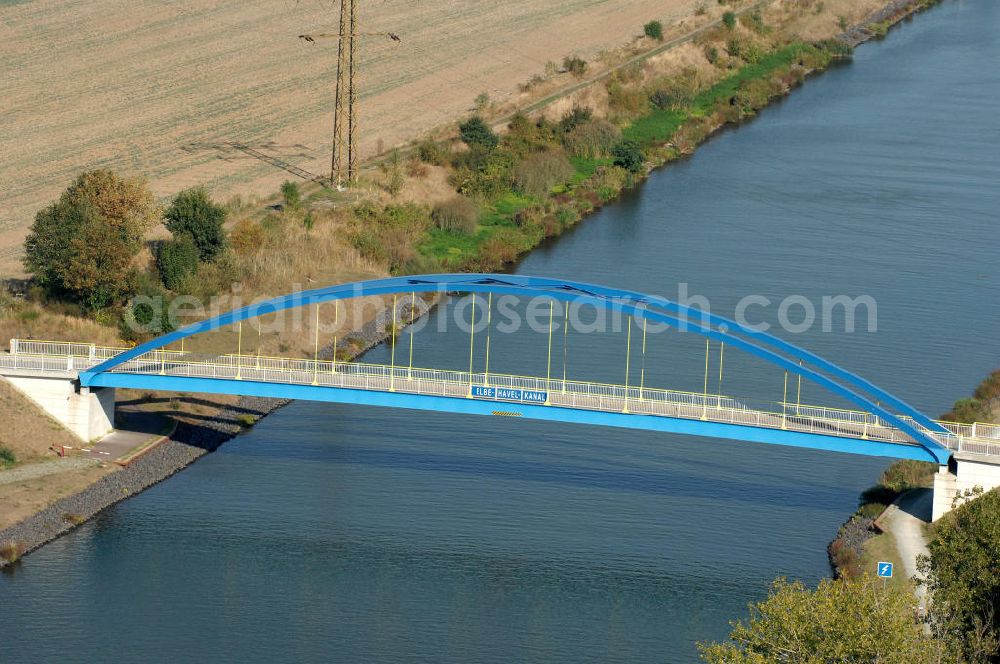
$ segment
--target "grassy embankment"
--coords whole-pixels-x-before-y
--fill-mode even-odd
[[[619,72],[608,81],[609,104],[617,145],[601,144],[601,136],[589,144],[574,133],[603,121],[591,116],[589,109],[574,110],[557,123],[516,117],[496,145],[487,149],[473,142],[466,151],[425,144],[419,150],[422,160],[449,169],[449,181],[459,193],[473,200],[479,209],[478,218],[460,229],[436,224],[431,211],[413,204],[364,205],[346,238],[366,257],[389,266],[394,273],[496,270],[539,244],[544,238],[557,235],[637,182],[651,169],[682,157],[720,127],[748,119],[774,98],[785,94],[811,72],[825,69],[834,59],[850,53],[841,43],[827,42],[815,45],[799,41],[771,44],[742,28],[730,31],[718,30],[704,41],[706,56],[719,68],[713,77],[689,70],[673,78],[646,80],[640,70]],[[639,167],[621,155],[622,145],[641,152]],[[550,163],[538,165],[539,154],[546,155]],[[547,185],[538,191],[538,180]]]

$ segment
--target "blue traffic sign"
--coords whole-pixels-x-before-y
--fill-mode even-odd
[[[877,573],[878,577],[883,578],[891,578],[893,575],[893,563],[881,561],[877,563]]]

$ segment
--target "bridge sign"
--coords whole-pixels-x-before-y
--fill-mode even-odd
[[[877,563],[877,573],[878,577],[883,578],[891,578],[893,575],[893,563],[881,561]]]
[[[490,387],[473,385],[471,389],[471,397],[476,398],[504,401],[511,401],[523,403],[531,403],[544,404],[547,400],[547,391],[528,390],[513,388]]]

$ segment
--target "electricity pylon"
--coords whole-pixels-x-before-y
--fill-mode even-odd
[[[337,77],[336,85],[330,183],[338,189],[342,188],[344,182],[352,182],[356,174],[357,152],[355,137],[356,119],[355,102],[356,98],[355,57],[355,38],[363,36],[383,36],[399,43],[400,39],[397,34],[389,32],[358,33],[355,9],[356,0],[341,0],[340,5],[339,30],[335,33],[302,34],[298,37],[311,43],[319,39],[338,38]],[[344,135],[346,126],[346,141]]]

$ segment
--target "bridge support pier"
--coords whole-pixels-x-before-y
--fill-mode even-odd
[[[93,388],[81,387],[75,379],[61,376],[14,376],[8,375],[3,378],[81,440],[87,442],[103,436],[112,430],[114,425],[115,388]]]
[[[950,460],[948,465],[940,467],[934,478],[933,495],[932,521],[936,521],[951,510],[956,497],[976,487],[981,487],[985,492],[1000,486],[1000,457],[975,454],[964,452],[956,452]]]

